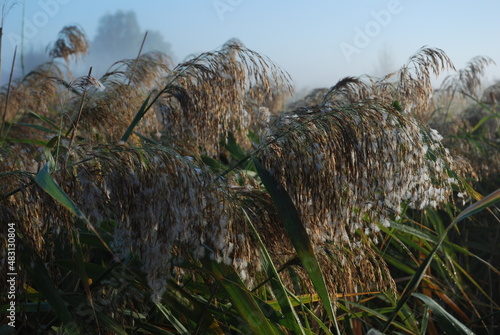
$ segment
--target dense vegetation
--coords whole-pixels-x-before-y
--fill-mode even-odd
[[[492,61],[484,56],[473,59],[466,68],[447,78],[439,91],[432,88],[431,77],[455,68],[442,49],[419,49],[400,70],[383,78],[344,78],[329,89],[319,89],[300,100],[288,104],[292,92],[286,72],[234,39],[219,50],[203,53],[173,67],[167,54],[147,53],[116,62],[103,77],[72,77],[70,62],[85,54],[89,43],[77,26],[65,27],[50,52],[51,61],[5,86],[1,93],[2,119],[0,133],[0,251],[2,288],[7,279],[8,227],[16,226],[16,326],[20,334],[444,334],[489,334],[498,331],[499,315],[498,211],[493,204],[499,199],[499,133],[496,103],[500,90],[494,85],[480,94],[480,76]],[[1,309],[6,313],[10,302],[2,292]]]

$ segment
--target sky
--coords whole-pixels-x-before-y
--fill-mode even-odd
[[[398,69],[405,64],[410,56],[423,46],[435,47],[444,50],[457,68],[463,68],[472,57],[481,55],[490,57],[499,64],[488,66],[485,82],[500,80],[500,0],[467,1],[419,0],[352,1],[340,0],[281,1],[263,0],[141,0],[25,0],[24,23],[24,51],[30,47],[43,48],[57,39],[57,34],[64,26],[78,24],[83,28],[90,41],[95,36],[99,19],[106,14],[114,14],[118,10],[135,12],[142,30],[158,30],[171,45],[174,60],[180,62],[190,55],[217,49],[231,38],[237,38],[248,48],[268,57],[291,75],[296,89],[305,88],[329,87],[345,76],[359,76],[365,74],[380,76]],[[21,48],[21,35],[23,12],[23,1],[0,0],[5,5],[15,4],[4,16],[2,51],[2,79],[9,70],[15,45]]]

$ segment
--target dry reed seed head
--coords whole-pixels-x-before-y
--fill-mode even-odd
[[[165,84],[166,77],[171,71],[173,63],[169,56],[160,52],[149,52],[139,56],[138,58],[121,60],[114,63],[103,77],[102,79],[104,82],[111,81],[124,83],[128,85],[132,85],[137,88],[149,90],[161,87]]]
[[[86,75],[87,76],[82,76],[77,78],[71,82],[70,83],[70,88],[78,90],[84,92],[82,91],[87,91],[90,89],[95,89],[99,91],[103,91],[106,87],[96,78],[95,77]]]
[[[454,91],[460,93],[465,97],[468,95],[478,99],[478,92],[481,87],[481,79],[487,66],[495,63],[491,58],[484,56],[476,56],[469,61],[464,68],[459,70],[455,75],[451,75],[446,77],[441,85],[441,89],[446,91],[453,95]]]
[[[445,143],[454,156],[468,157],[468,160],[461,159],[460,169],[472,180],[478,180],[478,176],[487,179],[498,173],[499,154],[495,147],[498,140],[498,134],[497,130],[500,124],[499,118],[492,118],[476,129],[474,127],[491,114],[490,109],[494,111],[496,103],[495,92],[495,84],[485,90],[480,100],[482,104],[481,106],[474,100],[478,100],[482,77],[487,66],[494,63],[489,57],[477,56],[470,60],[464,68],[459,70],[456,74],[446,77],[435,97],[434,110],[444,109],[446,113],[435,112],[429,123],[440,131],[446,136]],[[475,137],[474,141],[470,140],[470,136]],[[488,108],[483,108],[485,104]]]
[[[354,230],[361,229],[368,235],[379,232],[378,222],[388,227],[390,218],[401,216],[401,206],[404,201],[412,208],[422,209],[428,206],[436,207],[451,195],[451,186],[457,182],[447,176],[447,170],[452,164],[451,158],[440,142],[440,135],[435,131],[426,134],[412,117],[394,112],[387,106],[372,106],[356,105],[338,110],[323,107],[306,113],[284,115],[270,130],[268,140],[271,144],[263,151],[261,158],[292,196],[314,241],[321,243],[328,241],[351,243]]]
[[[500,101],[500,82],[496,81],[498,82],[496,82],[485,89],[481,98],[481,102],[482,102],[492,107],[492,108],[496,108],[496,106]]]
[[[350,265],[346,281],[337,279],[333,287],[339,290],[348,286],[352,278],[366,286],[394,287],[392,280],[380,274],[388,273],[385,263],[371,248],[370,242],[377,243],[380,237],[380,224],[388,228],[391,220],[398,220],[402,214],[403,204],[419,210],[429,207],[435,208],[450,198],[458,180],[449,177],[448,173],[453,166],[451,157],[441,143],[442,138],[437,131],[424,129],[412,116],[395,111],[391,105],[378,105],[372,100],[369,105],[360,103],[338,109],[322,106],[283,115],[270,129],[266,139],[268,144],[261,152],[260,158],[264,164],[285,188],[292,198],[310,237],[318,253],[337,245],[336,256],[340,264],[331,263],[324,266],[333,274],[340,272],[345,266]],[[352,259],[347,255],[357,255]]]
[[[297,110],[311,106],[315,106],[322,105],[328,103],[328,98],[325,98],[332,89],[322,88],[316,88],[309,92],[302,98],[298,100],[289,103],[284,110],[289,112],[292,111]]]
[[[220,149],[220,142],[227,131],[232,132],[238,143],[248,147],[249,142],[246,136],[248,128],[243,126],[259,122],[261,102],[273,92],[285,91],[289,89],[289,76],[269,60],[252,51],[237,44],[227,43],[221,50],[202,54],[177,66],[167,79],[168,83],[163,90],[163,97],[157,107],[157,111],[163,120],[165,132],[174,141],[181,143],[187,143],[197,151],[213,155],[219,154]],[[254,107],[250,108],[249,99]]]
[[[117,254],[122,257],[131,251],[138,254],[143,263],[143,270],[148,274],[148,281],[156,298],[160,297],[166,288],[166,280],[171,274],[174,266],[182,261],[191,259],[200,260],[206,257],[231,265],[245,278],[250,281],[247,268],[253,269],[257,260],[256,247],[248,238],[248,231],[236,210],[233,199],[228,191],[213,183],[213,176],[188,157],[182,157],[171,151],[159,148],[151,148],[140,150],[115,149],[102,147],[91,152],[97,158],[92,163],[79,164],[75,171],[78,183],[73,190],[72,197],[93,222],[112,219],[118,223],[115,233],[113,247]]]
[[[394,74],[398,79],[395,85],[395,89],[393,95],[393,99],[399,101],[402,105],[402,110],[417,115],[424,113],[427,109],[429,100],[433,91],[431,80],[431,76],[438,76],[442,71],[449,70],[455,70],[454,65],[443,50],[436,48],[422,47],[412,56],[408,60],[407,64]],[[385,77],[388,79],[393,76],[392,74]],[[386,84],[386,80],[381,82]]]
[[[103,140],[108,142],[118,140],[123,134],[144,102],[149,93],[149,89],[148,85],[142,86],[138,83],[132,85],[128,85],[127,77],[115,72],[102,78],[102,81],[107,88],[102,91],[96,90],[87,95],[83,108],[81,117],[81,121],[86,132],[79,134],[88,140],[102,142]],[[159,122],[156,116],[152,113],[146,113],[141,122],[135,130],[146,135],[156,134],[158,132]],[[72,102],[72,107],[73,115],[77,113],[81,98],[77,95]],[[86,87],[87,82],[85,77],[82,81],[82,87]]]
[[[10,93],[6,119],[11,122],[22,119],[27,123],[31,123],[26,119],[29,118],[28,112],[34,112],[40,115],[49,116],[51,109],[56,109],[59,103],[58,96],[60,92],[58,78],[63,78],[63,72],[56,63],[43,63],[36,68],[21,79],[16,81],[12,84]],[[3,86],[0,97],[3,102],[5,101],[7,88]],[[23,132],[23,136],[36,135]]]
[[[113,220],[117,222],[114,246],[118,254],[125,254],[131,249],[139,254],[144,264],[144,271],[148,273],[150,286],[159,294],[164,289],[165,278],[170,272],[173,260],[171,255],[172,249],[176,244],[183,243],[190,246],[183,249],[183,256],[187,257],[192,250],[201,243],[199,237],[188,235],[201,229],[202,223],[210,218],[211,212],[203,213],[205,206],[219,207],[221,202],[211,203],[204,195],[212,190],[206,188],[213,178],[186,159],[164,149],[132,150],[102,146],[93,149],[79,146],[74,148],[74,152],[82,158],[95,158],[75,166],[71,175],[54,175],[57,182],[77,204],[93,223],[105,220]],[[15,222],[19,222],[19,229],[28,236],[27,242],[42,255],[49,254],[56,236],[69,232],[73,226],[73,219],[67,210],[63,209],[47,194],[34,185],[7,199],[2,199],[2,207],[11,212],[15,217]],[[195,227],[184,230],[187,224]]]
[[[443,71],[449,69],[454,69],[453,65],[448,57],[441,49],[429,48],[424,47],[418,50],[401,69],[393,73],[387,75],[381,79],[376,79],[368,76],[356,77],[347,77],[342,79],[325,94],[322,101],[315,105],[329,106],[335,108],[339,108],[347,104],[371,104],[371,100],[378,104],[391,104],[396,103],[401,106],[397,108],[400,112],[409,113],[419,117],[427,111],[428,104],[433,92],[431,81],[431,75],[437,76]]]
[[[87,53],[89,46],[88,41],[84,32],[82,28],[77,26],[65,26],[59,33],[58,40],[54,44],[52,48],[49,53],[50,57],[55,58],[63,58],[67,64],[71,55],[76,61],[78,58],[83,56]]]
[[[155,299],[159,299],[166,288],[167,278],[171,276],[175,266],[187,260],[201,261],[207,258],[232,266],[248,285],[252,285],[256,274],[260,272],[260,247],[251,234],[245,211],[259,231],[277,263],[282,264],[295,255],[290,241],[283,239],[284,232],[275,208],[269,195],[261,191],[250,175],[214,183],[214,176],[192,157],[182,156],[164,147],[133,148],[126,146],[99,145],[94,147],[78,145],[73,150],[76,160],[81,161],[65,174],[53,174],[56,181],[97,228],[100,222],[117,222],[112,245],[117,257],[124,257],[132,252],[140,257]],[[34,185],[11,197],[2,200],[1,204],[22,226],[21,231],[31,238],[26,240],[38,253],[50,261],[54,243],[61,240],[63,236],[69,236],[73,228],[74,218],[47,194]],[[69,237],[62,245],[68,243],[67,248],[71,248]],[[10,188],[16,188],[17,184],[13,183]]]

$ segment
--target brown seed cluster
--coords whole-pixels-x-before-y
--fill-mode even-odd
[[[244,148],[250,148],[247,131],[254,130],[263,135],[258,156],[291,196],[314,245],[332,294],[354,290],[353,282],[363,289],[392,287],[393,283],[385,264],[369,245],[380,237],[380,227],[401,216],[404,205],[417,209],[435,207],[448,200],[457,181],[448,175],[453,163],[437,132],[421,125],[412,114],[427,103],[430,93],[429,75],[438,72],[448,61],[439,50],[424,49],[410,60],[416,69],[403,68],[395,82],[385,80],[366,82],[359,78],[346,78],[329,90],[320,104],[277,115],[265,103],[289,90],[287,75],[268,60],[235,41],[231,41],[220,50],[202,54],[171,69],[167,59],[158,54],[141,55],[138,59],[121,62],[102,78],[82,77],[67,85],[61,78],[50,82],[62,84],[63,90],[55,88],[49,103],[56,107],[53,115],[48,107],[44,115],[53,116],[63,128],[43,139],[58,139],[53,148],[38,149],[35,143],[19,145],[14,143],[1,147],[0,176],[3,188],[0,204],[0,217],[20,223],[20,232],[26,236],[26,245],[48,262],[52,261],[55,247],[72,250],[72,234],[77,230],[73,216],[33,182],[33,177],[43,164],[55,157],[54,179],[96,227],[105,222],[116,224],[111,247],[118,260],[132,253],[139,257],[155,299],[160,298],[167,288],[167,280],[174,272],[181,280],[185,261],[201,263],[209,259],[232,266],[248,285],[258,284],[256,278],[263,278],[260,247],[249,226],[252,221],[277,267],[293,262],[282,275],[291,288],[296,276],[302,277],[306,291],[312,289],[305,273],[295,261],[296,256],[271,199],[262,187],[258,177],[244,171],[235,171],[219,177],[201,161],[200,154],[218,155],[222,150],[220,142],[229,131]],[[135,146],[116,142],[128,127],[147,96],[158,97],[135,130],[148,141]],[[81,110],[79,138],[69,152],[64,134]],[[23,132],[13,128],[11,135],[22,139]],[[64,100],[64,109],[55,103]],[[6,241],[2,231],[0,244]]]

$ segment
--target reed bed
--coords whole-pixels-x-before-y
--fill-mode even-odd
[[[451,310],[462,318],[457,324],[468,332],[464,319],[485,330],[484,308],[475,308],[474,298],[465,293],[466,284],[480,290],[468,273],[449,269],[461,267],[450,250],[469,256],[464,248],[446,239],[449,230],[474,210],[468,209],[445,228],[442,218],[456,210],[457,200],[464,203],[478,196],[470,184],[477,167],[467,161],[467,150],[449,150],[441,134],[427,124],[432,93],[430,77],[454,66],[441,49],[422,48],[398,71],[381,79],[349,77],[278,113],[283,97],[292,92],[288,74],[269,60],[232,39],[219,50],[203,53],[174,66],[168,56],[158,53],[141,54],[135,59],[117,61],[101,79],[90,74],[74,79],[67,71],[69,62],[85,53],[88,45],[79,27],[64,27],[50,54],[53,59],[12,84],[4,117],[0,163],[1,184],[0,213],[1,222],[16,222],[20,253],[18,291],[22,329],[26,334],[38,328],[48,333],[157,334],[186,333],[304,333],[362,333],[372,329],[397,329],[410,333],[435,332],[454,322],[428,291],[430,279],[449,280],[463,295]],[[479,74],[491,60],[480,57],[448,84],[456,90],[474,92]],[[4,225],[0,234],[0,258],[5,260],[8,240]],[[488,302],[493,316],[499,308],[484,291],[476,299]],[[482,209],[498,199],[495,193],[472,207]],[[443,327],[432,323],[428,309],[446,319]],[[33,302],[43,305],[43,312],[31,320]],[[474,307],[473,315],[460,314],[458,305]],[[402,273],[412,278],[406,288],[400,287]],[[445,259],[448,266],[430,265],[433,258]],[[406,302],[411,298],[424,300],[426,307]],[[441,299],[450,293],[444,287],[436,293]],[[498,275],[496,268],[485,261],[489,272]],[[411,307],[419,311],[404,319]],[[410,294],[419,290],[425,297]],[[2,271],[3,283],[8,273]]]

